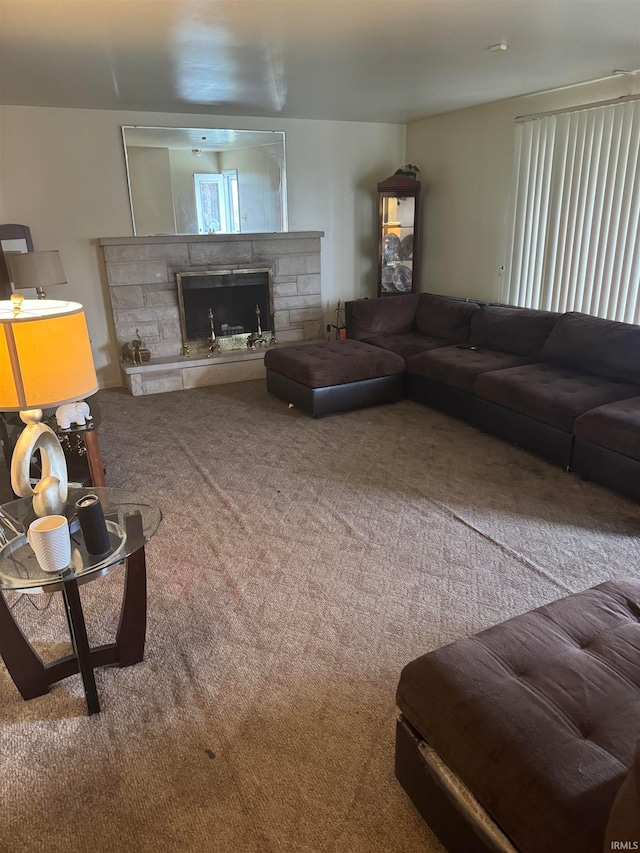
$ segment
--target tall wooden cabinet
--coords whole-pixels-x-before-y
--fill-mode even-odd
[[[378,221],[379,246],[378,251],[378,296],[384,296],[415,292],[419,275],[419,253],[418,248],[419,232],[420,182],[406,175],[398,174],[378,183],[379,210]]]

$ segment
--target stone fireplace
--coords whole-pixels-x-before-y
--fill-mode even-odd
[[[140,364],[121,363],[124,380],[132,394],[139,395],[258,378],[264,375],[263,351],[224,348],[211,354],[202,351],[184,356],[176,278],[176,274],[215,271],[270,270],[273,321],[279,345],[321,339],[323,323],[321,288],[320,243],[324,233],[315,231],[260,234],[228,234],[114,238],[102,238],[99,243],[103,249],[117,341],[119,350],[139,335],[151,353],[150,361]],[[271,330],[271,317],[267,317],[262,327]]]

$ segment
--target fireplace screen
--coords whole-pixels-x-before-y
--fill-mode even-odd
[[[273,338],[273,316],[271,304],[271,269],[257,269],[177,273],[177,282],[184,354],[207,352],[211,354],[216,351],[270,345]]]

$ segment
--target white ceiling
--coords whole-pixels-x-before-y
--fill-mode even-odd
[[[0,102],[10,104],[369,121],[404,122],[431,114],[610,76],[614,69],[640,69],[640,0],[347,0],[53,0],[0,0]],[[509,50],[491,53],[487,46],[504,40]]]

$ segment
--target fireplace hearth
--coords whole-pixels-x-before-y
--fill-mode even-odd
[[[117,342],[117,352],[134,338],[141,337],[152,354],[150,360],[142,365],[121,364],[123,380],[133,395],[147,394],[262,377],[264,348],[277,333],[278,346],[322,339],[324,324],[321,291],[321,232],[284,232],[280,233],[189,235],[146,237],[104,238],[99,241],[103,250]],[[258,296],[252,307],[253,314],[223,315],[222,308],[207,304],[198,319],[199,334],[208,344],[185,357],[176,276],[194,273],[201,277],[209,273],[226,273],[239,277],[245,269],[253,273],[262,270],[271,270],[270,299]],[[214,315],[214,330],[218,346],[211,350],[209,307]],[[262,336],[257,333],[256,304],[259,308]],[[253,350],[247,344],[249,335],[253,335]],[[245,336],[234,342],[235,335]]]

